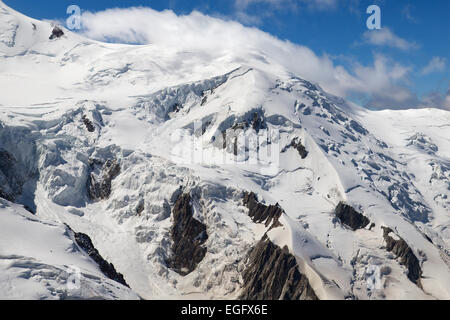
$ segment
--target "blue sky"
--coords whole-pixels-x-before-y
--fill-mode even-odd
[[[66,8],[72,4],[76,4],[84,11],[96,12],[115,7],[124,8],[135,6],[146,6],[159,11],[167,9],[173,10],[177,15],[187,15],[195,10],[207,15],[227,20],[235,20],[247,26],[256,27],[277,37],[308,47],[319,56],[326,54],[336,64],[351,69],[354,64],[369,65],[374,64],[375,57],[380,56],[389,61],[391,66],[397,64],[402,66],[408,75],[402,76],[401,87],[409,90],[411,97],[406,98],[405,103],[414,103],[413,99],[433,101],[438,104],[444,102],[446,95],[450,96],[449,84],[450,54],[450,0],[415,0],[274,0],[150,0],[123,0],[98,0],[94,1],[78,0],[39,1],[19,0],[3,0],[7,5],[29,16],[40,19],[58,19],[62,21],[67,17]],[[381,22],[382,30],[369,31],[366,26],[367,19],[366,8],[372,4],[377,4],[381,9]],[[369,103],[370,98],[365,94],[348,94],[348,97],[363,104]]]

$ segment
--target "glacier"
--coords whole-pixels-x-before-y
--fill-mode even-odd
[[[227,52],[222,56],[209,55],[202,49],[189,52],[167,44],[129,45],[92,41],[61,27],[64,35],[50,39],[54,25],[24,16],[0,2],[0,288],[1,299],[240,299],[250,288],[245,276],[254,261],[277,265],[279,252],[298,264],[285,272],[282,289],[263,282],[265,290],[255,294],[260,298],[281,298],[306,287],[315,294],[291,294],[297,298],[340,299],[450,299],[450,111],[430,109],[372,111],[325,92],[319,85],[293,74],[266,52],[247,49],[246,55]],[[182,272],[171,266],[175,247],[173,235],[176,228],[185,228],[186,245],[204,249],[194,267]],[[88,235],[101,256],[122,274],[129,288],[107,277],[77,242],[71,230]],[[341,202],[371,222],[354,228],[335,214]],[[80,268],[81,290],[68,292],[69,266]],[[257,197],[260,219],[253,219],[243,199],[250,191]],[[276,225],[264,223],[269,210],[276,211]],[[419,278],[413,281],[408,276],[412,266],[420,269]],[[272,247],[267,257],[257,250],[269,242]],[[177,201],[189,198],[178,215]],[[400,247],[391,251],[386,239]],[[277,277],[263,265],[256,268]],[[195,229],[207,233],[197,237]],[[301,275],[302,286],[294,286]]]

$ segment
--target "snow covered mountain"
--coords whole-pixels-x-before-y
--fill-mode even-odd
[[[175,47],[158,44],[139,46],[101,43],[84,38],[65,29],[26,17],[0,3],[0,298],[171,299],[450,299],[450,113],[440,109],[369,111],[327,93],[317,85],[292,74],[265,52],[247,50],[246,54],[229,52],[219,57],[199,51],[182,51]]]

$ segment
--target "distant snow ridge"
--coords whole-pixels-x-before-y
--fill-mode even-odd
[[[0,22],[0,28],[2,31],[0,35],[0,41],[4,44],[9,47],[14,47],[15,45],[15,41],[17,33],[19,26],[16,19],[14,19],[14,16],[10,14],[6,8],[2,7],[0,7],[0,13],[2,17],[2,18]]]
[[[238,58],[231,54],[212,59],[207,52],[181,52],[176,48],[161,45],[137,46],[100,43],[85,39],[61,27],[64,36],[50,40],[54,26],[21,15],[0,2],[0,88],[0,181],[0,299],[179,299],[450,299],[450,126],[450,112],[442,110],[368,111],[329,94],[319,86],[290,73],[270,57],[252,52]]]

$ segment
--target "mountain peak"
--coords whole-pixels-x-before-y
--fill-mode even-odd
[[[62,27],[55,26],[51,23],[37,20],[26,16],[14,10],[2,3],[0,6],[0,53],[6,56],[25,55],[30,53],[39,53],[47,55],[55,55],[66,50],[74,42],[65,45],[61,43],[55,44],[51,42],[64,35],[66,39],[73,36]]]

